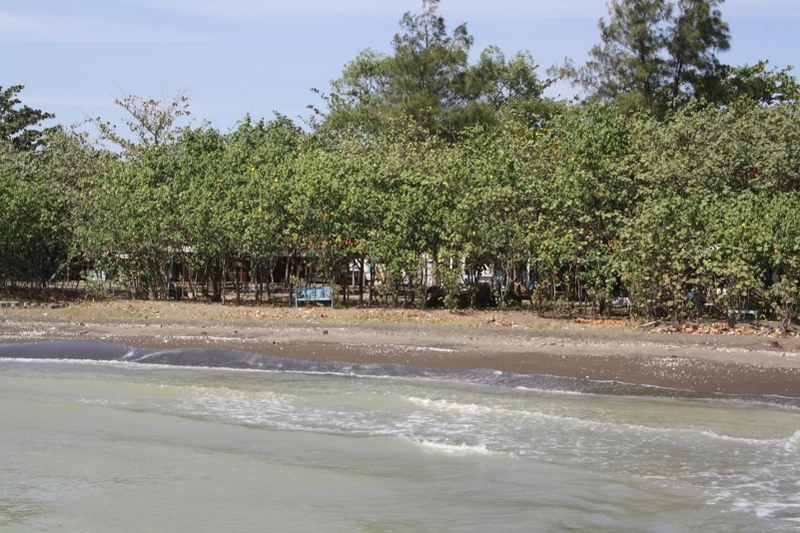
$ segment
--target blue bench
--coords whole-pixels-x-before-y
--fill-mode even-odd
[[[315,302],[330,302],[332,308],[334,306],[333,293],[333,288],[330,286],[297,286],[294,291],[295,305],[298,306],[300,302],[310,303]]]

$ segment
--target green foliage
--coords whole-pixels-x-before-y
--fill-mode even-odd
[[[705,212],[703,200],[696,197],[688,199],[672,196],[642,202],[635,214],[620,231],[619,241],[614,243],[613,249],[615,264],[636,308],[648,318],[667,315],[677,320],[687,316],[696,316],[703,310],[692,304],[697,301],[693,296],[702,284],[700,279],[703,248],[707,242]]]
[[[173,143],[136,147],[136,157],[122,157],[90,148],[83,137],[61,133],[49,135],[46,149],[19,152],[6,142],[0,157],[0,201],[11,207],[0,214],[1,272],[6,284],[22,279],[44,282],[73,258],[82,258],[86,269],[105,272],[137,297],[166,298],[171,264],[179,261],[192,267],[195,293],[221,300],[227,271],[237,265],[249,264],[249,276],[265,287],[278,258],[289,257],[291,274],[336,283],[341,264],[365,259],[374,269],[374,295],[385,304],[423,305],[429,283],[447,306],[514,303],[535,282],[532,302],[538,310],[598,308],[612,296],[627,295],[641,316],[690,320],[710,311],[722,315],[754,305],[789,325],[797,313],[800,238],[795,222],[800,212],[800,131],[794,104],[680,112],[660,121],[646,115],[624,115],[616,105],[550,106],[547,116],[510,111],[498,115],[495,126],[479,125],[463,131],[455,144],[425,133],[425,127],[405,117],[390,118],[376,135],[341,136],[327,131],[304,133],[285,117],[254,123],[248,116],[228,135],[209,127],[178,130]],[[490,286],[480,280],[481,272],[492,274]]]
[[[594,103],[570,104],[541,99],[542,84],[528,53],[506,58],[498,48],[488,47],[473,66],[467,62],[472,39],[463,25],[448,33],[433,0],[424,2],[422,15],[405,15],[391,57],[366,50],[353,61],[334,85],[330,113],[320,128],[306,133],[285,117],[255,121],[247,116],[227,134],[209,126],[177,128],[176,121],[188,113],[182,92],[162,102],[128,97],[117,102],[130,113],[131,139],[101,126],[102,140],[116,140],[120,153],[93,148],[86,137],[57,129],[35,134],[30,128],[47,114],[17,110],[16,87],[6,91],[5,131],[0,148],[0,283],[44,286],[80,271],[101,273],[135,297],[168,298],[174,264],[188,265],[193,295],[222,301],[232,268],[256,283],[256,299],[267,293],[277,261],[285,261],[290,284],[319,280],[336,286],[346,265],[367,265],[371,274],[370,303],[423,306],[427,300],[448,306],[515,305],[526,296],[539,313],[598,312],[611,297],[629,296],[635,315],[683,321],[707,315],[736,317],[737,310],[756,308],[788,329],[797,316],[800,286],[800,127],[796,81],[787,70],[768,70],[765,63],[733,69],[717,64],[713,53],[727,46],[727,30],[713,1],[613,1],[612,19],[602,25],[605,45],[595,50],[597,93]],[[103,297],[105,285],[87,273],[88,292]],[[28,130],[36,141],[23,151],[15,141]]]
[[[248,116],[229,139],[226,148],[226,167],[241,176],[240,189],[237,193],[233,212],[238,213],[235,224],[239,235],[239,255],[250,258],[254,279],[267,284],[276,260],[287,244],[286,225],[296,158],[301,149],[302,133],[287,119],[281,116],[268,124],[263,121],[253,124]]]
[[[174,152],[162,147],[152,147],[142,152],[142,158],[135,162],[116,161],[110,164],[106,172],[94,178],[87,186],[79,212],[82,221],[80,227],[81,248],[97,270],[116,272],[121,282],[136,296],[164,297],[168,275],[166,271],[171,251],[181,244],[177,208],[178,200],[173,179],[176,167]]]
[[[0,142],[0,237],[0,283],[16,283],[20,281],[34,281],[40,286],[45,286],[50,278],[64,270],[76,252],[75,234],[76,230],[76,213],[83,201],[79,194],[84,179],[100,170],[105,165],[102,156],[87,145],[84,137],[66,133],[59,129],[52,129],[40,138],[41,146],[36,150],[17,150],[12,142]]]
[[[610,247],[618,238],[619,224],[632,210],[633,178],[625,164],[629,149],[629,124],[616,107],[596,105],[588,107],[574,107],[553,120],[538,137],[539,159],[533,163],[539,177],[536,186],[541,205],[530,227],[530,252],[537,260],[540,280],[583,301],[598,302],[612,293],[615,278],[610,265]]]
[[[499,109],[513,102],[519,106],[539,99],[547,84],[540,81],[536,73],[536,66],[529,54],[521,52],[509,61],[497,47],[490,47],[483,51],[477,64],[471,66],[468,61],[473,38],[462,23],[449,35],[443,18],[437,15],[439,0],[423,0],[423,12],[419,14],[406,13],[399,24],[404,32],[396,34],[392,42],[393,55],[384,55],[367,48],[345,67],[342,77],[333,82],[333,93],[329,98],[330,111],[323,125],[328,129],[341,132],[353,129],[374,134],[392,119],[404,118],[413,121],[424,133],[453,141],[466,129],[477,124],[494,124]]]
[[[665,0],[615,0],[609,3],[609,20],[600,19],[601,43],[590,49],[591,60],[578,70],[569,61],[555,72],[581,86],[587,91],[589,101],[616,102],[624,112],[643,110],[662,118],[668,110],[681,107],[692,100],[719,101],[723,84],[719,73],[727,69],[719,64],[715,53],[730,49],[730,38],[728,26],[723,20],[718,7],[725,0],[679,0],[672,2]]]
[[[623,109],[636,109],[642,107],[653,109],[657,106],[662,81],[667,72],[666,61],[662,54],[667,42],[667,36],[663,26],[669,20],[671,10],[666,0],[615,0],[609,4],[609,23],[602,18],[599,23],[602,45],[597,45],[589,52],[592,59],[579,73],[581,85],[593,92],[593,98],[602,101],[617,101]]]
[[[722,21],[721,13],[717,7],[725,0],[678,0],[676,7],[678,12],[673,19],[673,24],[668,31],[666,46],[667,53],[668,79],[669,89],[664,97],[669,98],[669,106],[674,109],[689,98],[708,98],[703,81],[719,69],[719,64],[715,52],[726,51],[731,47],[728,24]]]
[[[726,65],[720,65],[697,82],[704,86],[700,93],[706,102],[722,107],[728,107],[736,109],[745,109],[755,106],[769,106],[781,104],[794,104],[800,101],[800,88],[795,77],[791,73],[792,67],[781,69],[768,69],[768,61],[761,61],[753,65],[745,65],[737,67]]]
[[[43,142],[45,132],[40,131],[32,128],[45,120],[54,118],[53,114],[30,108],[26,105],[19,108],[21,101],[15,96],[25,88],[21,84],[4,89],[0,86],[0,143],[10,143],[16,150],[30,149],[38,146]]]

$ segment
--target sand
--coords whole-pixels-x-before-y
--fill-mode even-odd
[[[642,329],[640,325],[626,320],[590,321],[540,318],[530,311],[470,311],[379,309],[282,308],[177,302],[147,302],[113,301],[97,303],[86,302],[55,309],[37,307],[5,309],[0,314],[0,343],[58,340],[100,340],[144,347],[224,347],[260,353],[318,360],[391,363],[452,369],[489,368],[506,372],[546,374],[660,386],[694,391],[800,397],[800,337],[765,334],[764,326],[743,325],[731,331],[722,326],[699,328],[720,333],[660,333]]]

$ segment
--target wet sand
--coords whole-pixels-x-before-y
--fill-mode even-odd
[[[575,321],[542,319],[529,312],[382,310],[378,309],[276,308],[182,303],[114,302],[99,304],[84,304],[58,309],[14,309],[0,314],[0,343],[60,340],[100,340],[141,347],[216,347],[315,360],[334,360],[358,363],[392,363],[451,369],[489,368],[505,372],[566,376],[616,381],[698,391],[737,394],[760,394],[800,397],[800,338],[756,335],[752,326],[721,334],[649,333],[626,322],[612,321],[598,324]]]

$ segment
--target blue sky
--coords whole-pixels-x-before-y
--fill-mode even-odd
[[[71,125],[89,116],[121,123],[123,114],[112,102],[123,93],[155,98],[186,90],[195,126],[205,121],[226,132],[246,114],[271,119],[275,110],[294,119],[308,115],[307,104],[324,105],[312,88],[325,92],[347,62],[368,47],[387,53],[404,11],[420,12],[422,0],[75,0],[0,0],[0,86],[26,85],[20,97],[27,104],[56,114],[56,123]],[[582,65],[591,46],[599,41],[598,20],[607,14],[605,0],[442,0],[439,11],[451,29],[465,21],[475,40],[474,55],[489,45],[498,45],[508,57],[523,49],[531,52],[544,78],[546,68],[568,57]],[[774,67],[800,66],[800,0],[727,0],[722,6],[723,18],[731,25],[732,49],[719,58],[735,66],[767,58]],[[577,90],[561,85],[552,89],[550,95],[572,96]]]

